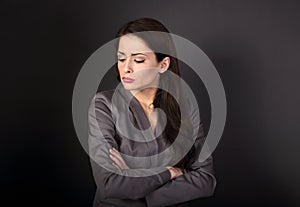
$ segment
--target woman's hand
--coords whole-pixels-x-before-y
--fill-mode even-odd
[[[111,148],[109,151],[110,153],[109,157],[110,155],[110,157],[113,161],[113,163],[112,164],[119,169],[129,169],[129,168],[123,159],[120,154],[115,148]]]
[[[184,169],[176,167],[171,167],[169,166],[167,167],[171,174],[171,179],[173,179],[177,177],[183,175],[181,174],[188,172]]]

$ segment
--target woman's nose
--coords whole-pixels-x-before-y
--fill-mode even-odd
[[[132,65],[131,64],[131,60],[127,60],[124,67],[124,72],[127,73],[132,73],[133,71]]]

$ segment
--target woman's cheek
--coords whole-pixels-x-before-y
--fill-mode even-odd
[[[157,69],[150,67],[147,68],[143,70],[142,71],[143,75],[148,77],[152,77],[156,75],[157,73]]]
[[[123,72],[123,69],[119,63],[117,65],[117,68],[121,77],[123,74],[122,70]]]

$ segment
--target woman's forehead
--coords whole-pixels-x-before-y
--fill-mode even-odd
[[[148,46],[145,41],[138,37],[134,35],[128,35],[120,37],[118,51],[130,55],[128,54],[146,53],[153,53],[153,49],[152,51]]]

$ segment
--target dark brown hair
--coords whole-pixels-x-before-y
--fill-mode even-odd
[[[149,48],[156,52],[158,47],[160,51],[165,51],[166,53],[161,53],[155,52],[156,59],[159,63],[161,61],[166,57],[170,57],[170,65],[168,70],[180,76],[180,72],[177,58],[167,54],[175,54],[175,48],[174,43],[170,35],[168,36],[163,35],[163,37],[153,39],[153,36],[138,32],[151,31],[156,31],[160,32],[169,33],[168,29],[164,25],[158,21],[154,19],[150,18],[142,18],[129,22],[121,27],[116,34],[116,38],[132,33],[137,36],[141,38],[145,41]],[[153,102],[154,106],[162,109],[165,113],[167,117],[167,121],[166,126],[163,132],[163,136],[166,140],[169,145],[173,143],[179,132],[180,127],[181,123],[181,115],[180,108],[175,98],[170,94],[166,91],[158,88],[156,95]],[[178,162],[175,166],[183,168],[188,170],[195,159],[195,149],[194,144],[191,149],[182,160]],[[168,84],[173,81],[166,75],[163,72],[160,76],[160,80],[159,83],[161,88],[163,84],[166,84],[163,88],[167,88],[172,87],[175,92],[176,96],[180,97],[180,84],[174,82],[169,85]],[[120,82],[120,77],[118,69],[116,64],[115,68],[117,77]]]

